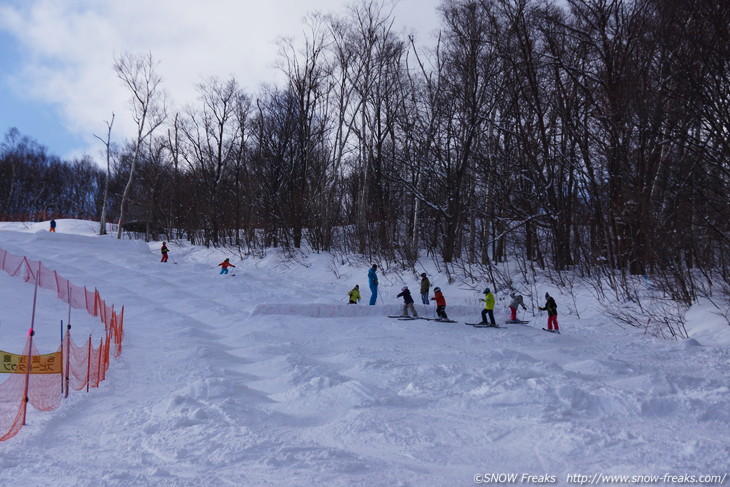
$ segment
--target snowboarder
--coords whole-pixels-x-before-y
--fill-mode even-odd
[[[426,272],[421,274],[422,279],[420,285],[420,291],[423,304],[427,305],[430,303],[428,295],[431,284],[428,278]]]
[[[515,322],[517,321],[517,310],[520,305],[526,311],[526,307],[524,303],[523,296],[513,291],[510,295],[512,299],[509,305],[510,313],[510,321]]]
[[[355,286],[352,290],[348,292],[349,299],[349,303],[347,304],[358,304],[361,298],[360,292],[359,289],[359,285],[355,285]]]
[[[446,301],[440,288],[435,286],[434,291],[435,295],[431,299],[432,301],[436,301],[437,307],[436,312],[439,317],[444,320],[448,320],[449,319],[445,311],[446,305]]]
[[[481,314],[482,318],[482,324],[488,324],[492,326],[496,326],[496,322],[495,320],[493,311],[495,306],[495,297],[491,292],[489,288],[485,288],[483,292],[485,298],[479,300],[485,302],[485,309],[483,309]],[[487,316],[489,316],[489,323],[487,321]]]
[[[222,267],[220,274],[228,274],[228,267],[233,267],[233,268],[237,267],[229,262],[229,258],[227,258],[221,263],[217,265]]]
[[[57,224],[54,218],[50,222],[50,227],[49,231],[54,233],[56,232],[56,228]]]
[[[368,305],[375,305],[377,301],[378,285],[378,279],[376,271],[377,271],[377,265],[374,263],[368,273],[369,286],[371,291],[371,297]]]
[[[161,262],[167,262],[168,260],[168,254],[169,250],[166,245],[166,242],[163,242],[161,248]]]
[[[544,307],[538,307],[539,310],[548,312],[547,331],[556,333],[560,333],[557,318],[558,313],[557,310],[557,305],[553,297],[552,297],[546,292],[545,296],[546,302]]]
[[[419,317],[414,306],[414,301],[409,290],[407,286],[404,286],[401,293],[396,296],[397,298],[402,296],[404,300],[403,313],[402,313],[404,317],[409,317],[409,309],[413,314],[414,319]]]

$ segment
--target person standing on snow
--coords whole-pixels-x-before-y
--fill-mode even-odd
[[[426,272],[421,274],[422,279],[420,285],[420,292],[423,304],[427,305],[430,303],[428,295],[431,284],[428,278]]]
[[[408,311],[410,310],[413,314],[414,319],[419,317],[414,306],[414,301],[409,290],[407,286],[404,286],[401,293],[396,296],[397,298],[402,296],[404,300],[403,313],[402,313],[404,317],[410,317]]]
[[[54,233],[56,232],[56,228],[57,224],[54,218],[50,222],[50,227],[49,231]]]
[[[557,305],[553,297],[552,297],[546,292],[545,296],[546,302],[544,307],[538,307],[539,310],[548,312],[547,331],[556,333],[560,333],[557,318],[558,313],[557,310]]]
[[[444,320],[448,320],[449,319],[445,311],[446,305],[446,301],[440,288],[435,286],[434,290],[435,296],[431,298],[432,301],[436,301],[437,307],[436,312],[439,317]]]
[[[485,298],[479,300],[485,302],[485,309],[483,309],[481,314],[482,318],[482,323],[491,325],[492,326],[496,326],[496,322],[495,320],[493,311],[495,306],[495,297],[491,292],[489,288],[485,288],[483,292]],[[489,316],[490,321],[487,323],[487,316]]]
[[[526,307],[524,303],[523,296],[515,292],[510,293],[511,301],[509,305],[510,313],[510,321],[514,322],[517,321],[517,308],[522,305],[523,310],[526,310]]]
[[[368,305],[375,305],[377,301],[378,287],[377,267],[374,263],[368,273],[369,286],[371,291],[371,297]]]
[[[227,258],[221,263],[217,265],[222,267],[220,274],[228,274],[228,267],[233,267],[233,268],[237,267],[229,262],[229,258]]]
[[[357,285],[348,293],[349,299],[349,303],[347,304],[356,304],[360,302],[361,296],[359,290],[359,285]]]
[[[161,262],[167,262],[168,260],[168,254],[169,250],[166,245],[166,242],[163,242],[162,244],[161,251],[160,249],[162,257],[161,258]]]

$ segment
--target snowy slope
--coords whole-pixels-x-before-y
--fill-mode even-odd
[[[593,311],[589,297],[579,302],[582,320],[561,314],[561,336],[542,332],[545,316],[532,316],[530,325],[509,325],[501,329],[477,329],[461,323],[479,319],[478,291],[447,285],[435,273],[430,280],[443,288],[450,314],[462,324],[393,320],[384,316],[400,308],[395,297],[404,281],[417,292],[418,282],[390,271],[381,277],[382,303],[375,307],[345,305],[345,295],[357,283],[367,302],[366,269],[339,265],[337,279],[329,255],[311,255],[289,263],[272,252],[264,259],[247,259],[222,251],[169,243],[171,262],[159,264],[159,245],[95,236],[91,222],[59,221],[58,234],[47,233],[47,224],[0,224],[0,248],[41,261],[74,283],[97,288],[107,302],[125,306],[125,339],[122,357],[113,361],[104,384],[89,393],[74,393],[54,412],[29,411],[28,423],[15,438],[0,444],[0,485],[52,486],[182,486],[205,485],[258,486],[444,486],[481,484],[486,474],[527,473],[563,486],[580,475],[726,475],[729,470],[730,338],[727,325],[711,324],[711,312],[695,311],[690,341],[664,341],[607,323]],[[22,345],[29,322],[33,287],[1,273],[0,349],[14,351]],[[37,342],[52,350],[59,341],[59,320],[66,320],[67,309],[45,290],[39,294]],[[71,317],[79,337],[99,331],[93,319],[76,312]],[[236,266],[235,276],[220,276],[215,265],[228,256]]]

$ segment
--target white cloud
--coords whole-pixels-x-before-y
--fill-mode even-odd
[[[93,0],[28,0],[0,7],[0,28],[8,31],[19,40],[25,62],[23,70],[13,75],[15,88],[24,95],[58,106],[68,130],[88,140],[90,153],[98,153],[98,143],[91,134],[105,134],[105,120],[109,120],[112,112],[116,112],[115,131],[117,138],[127,137],[134,131],[127,108],[128,94],[114,74],[112,67],[114,56],[124,51],[143,53],[149,51],[160,64],[159,69],[166,90],[177,107],[194,102],[196,97],[195,86],[207,76],[229,77],[233,74],[246,90],[255,91],[261,83],[278,81],[278,74],[274,66],[277,50],[276,41],[283,36],[299,37],[304,28],[302,17],[315,10],[340,13],[344,11],[343,2],[336,0],[303,1],[299,0],[214,0],[207,2],[192,0],[129,0],[119,1]],[[439,1],[402,0],[394,12],[402,25],[417,22],[429,24],[424,30],[436,28],[435,7]]]

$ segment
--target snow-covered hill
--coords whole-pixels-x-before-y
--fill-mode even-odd
[[[108,303],[125,306],[125,339],[122,358],[113,360],[105,382],[87,394],[76,392],[52,413],[29,411],[28,423],[15,438],[0,444],[0,485],[65,486],[445,486],[485,484],[491,475],[517,473],[517,483],[537,483],[542,479],[563,486],[584,476],[629,486],[632,476],[657,475],[660,483],[673,483],[664,474],[680,476],[727,475],[730,455],[730,329],[708,311],[693,310],[689,341],[664,341],[607,323],[594,309],[588,294],[578,302],[582,320],[565,313],[560,314],[561,336],[542,332],[545,316],[529,316],[530,325],[507,325],[500,329],[475,329],[462,323],[479,319],[479,292],[448,284],[434,271],[430,280],[444,290],[450,314],[460,324],[393,320],[384,315],[400,308],[395,297],[404,281],[416,291],[418,282],[389,272],[381,276],[382,303],[375,307],[345,305],[346,292],[358,283],[367,301],[366,269],[336,264],[327,254],[311,255],[290,263],[272,252],[265,259],[244,259],[223,251],[169,243],[171,261],[159,264],[159,245],[96,236],[93,223],[64,219],[55,235],[46,231],[47,224],[0,224],[0,248],[41,261],[74,283],[98,289]],[[0,350],[20,351],[28,327],[33,287],[1,272]],[[46,352],[56,348],[59,338],[59,320],[66,319],[67,308],[48,292],[40,290],[35,342]],[[74,329],[81,335],[98,332],[95,320],[74,312]],[[227,256],[236,266],[234,275],[220,276],[216,265]],[[562,308],[560,290],[547,286]],[[417,304],[418,313],[433,314],[433,309]],[[593,475],[627,475],[625,481]]]

